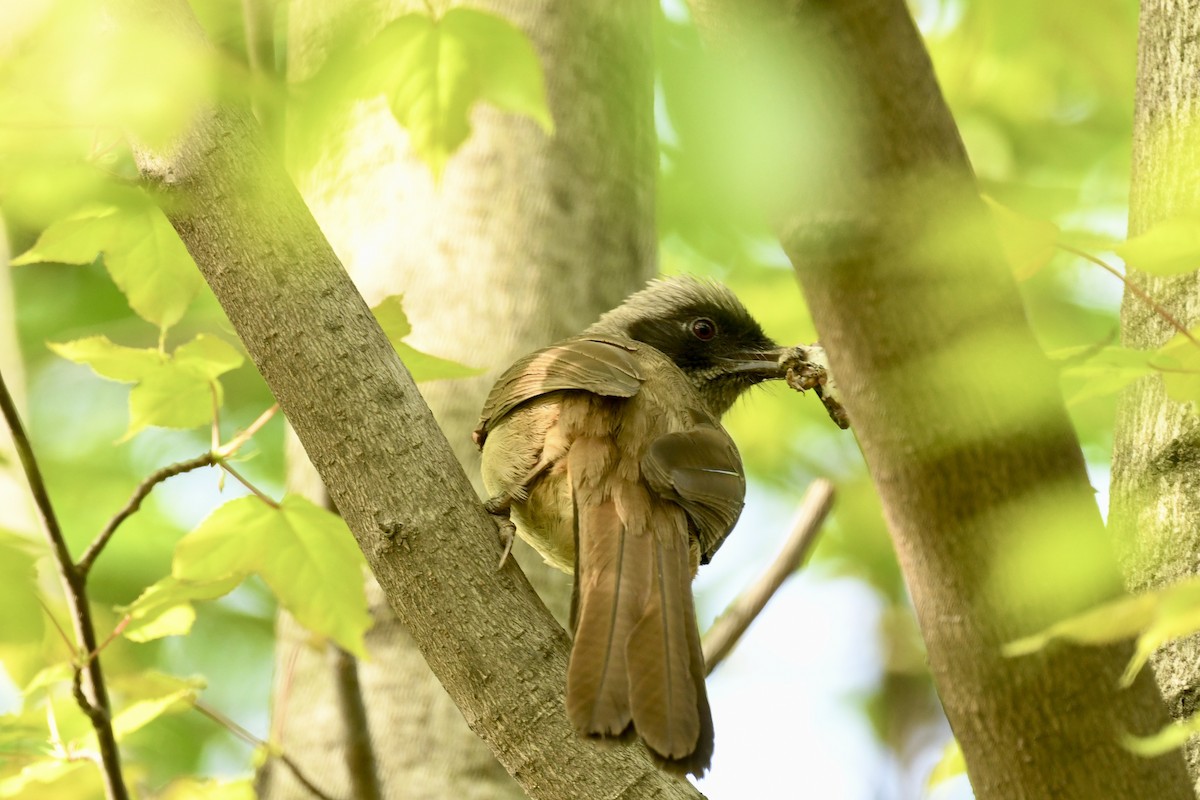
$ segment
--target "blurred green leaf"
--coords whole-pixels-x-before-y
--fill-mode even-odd
[[[48,344],[51,350],[68,360],[88,365],[100,376],[123,382],[136,382],[129,396],[130,423],[123,439],[129,439],[148,426],[186,429],[207,423],[212,417],[215,390],[217,405],[222,402],[224,393],[218,376],[242,365],[244,358],[234,347],[218,337],[199,333],[194,339],[179,346],[170,357],[154,349],[130,348],[112,343],[102,335],[69,342]]]
[[[1167,395],[1177,402],[1200,402],[1200,348],[1193,339],[1200,330],[1196,329],[1189,337],[1181,332],[1175,335],[1154,354],[1153,365],[1159,369]]]
[[[30,539],[0,529],[0,609],[4,610],[4,624],[0,626],[0,640],[8,644],[24,644],[40,641],[44,631],[44,615],[36,582],[36,561],[41,552]]]
[[[965,760],[957,740],[952,738],[945,747],[939,760],[931,772],[927,782],[927,788],[931,789],[948,780],[966,772]]]
[[[1018,280],[1027,280],[1048,264],[1055,253],[1060,232],[1058,226],[1048,221],[1029,217],[1003,205],[991,197],[984,195],[983,200],[990,210],[1004,255]]]
[[[467,366],[454,361],[422,352],[401,341],[406,336],[411,332],[411,326],[403,310],[401,296],[395,295],[386,298],[371,309],[381,327],[404,364],[416,382],[445,379],[457,379],[481,374],[484,370]]]
[[[1067,392],[1067,404],[1075,405],[1094,398],[1114,394],[1143,376],[1154,373],[1151,363],[1154,357],[1152,352],[1113,346],[1096,347],[1087,345],[1078,347],[1060,349],[1047,354],[1050,359],[1064,365],[1062,376],[1066,384],[1071,387]]]
[[[161,329],[167,329],[179,321],[200,288],[202,277],[183,244],[160,209],[146,202],[126,206],[91,206],[48,227],[30,249],[12,261],[14,266],[46,262],[80,264],[90,264],[102,252],[107,270],[136,313]]]
[[[1155,275],[1177,275],[1191,272],[1200,267],[1200,217],[1188,215],[1169,218],[1156,224],[1144,233],[1117,245],[1113,249],[1130,267]]]
[[[255,800],[253,782],[250,778],[231,780],[199,779],[190,777],[173,781],[157,796],[158,800]]]
[[[1136,650],[1121,678],[1121,686],[1130,686],[1154,650],[1165,643],[1200,630],[1200,579],[1190,579],[1162,589],[1120,598],[1059,622],[1037,634],[1014,641],[1004,646],[1003,653],[1011,657],[1037,652],[1056,638],[1083,644],[1106,644],[1138,635]]]
[[[487,101],[501,110],[530,117],[549,134],[553,132],[541,67],[531,43],[519,29],[500,17],[470,9],[452,8],[437,20],[423,13],[406,14],[387,25],[368,47],[366,84],[368,93],[384,93],[397,120],[409,133],[414,152],[428,164],[437,180],[450,157],[467,138],[470,131],[469,111],[477,101]]]
[[[143,642],[167,636],[187,634],[196,618],[192,601],[216,599],[232,591],[244,577],[239,574],[216,580],[199,582],[181,580],[169,576],[148,587],[131,605],[118,610],[131,618],[122,634],[132,641]]]
[[[1148,758],[1156,757],[1181,747],[1194,735],[1200,732],[1200,713],[1183,720],[1171,723],[1150,736],[1142,737],[1126,734],[1122,738],[1122,745],[1135,754]]]
[[[112,722],[114,733],[119,740],[140,729],[164,714],[187,710],[195,703],[199,692],[207,685],[205,680],[198,678],[181,678],[153,670],[149,670],[134,674],[125,674],[112,681],[114,691],[122,695],[124,701],[113,717]],[[94,732],[85,739],[86,745],[93,749],[97,746]]]
[[[286,608],[310,631],[334,639],[341,647],[361,657],[365,655],[363,635],[372,622],[367,610],[362,571],[366,563],[342,518],[296,495],[288,495],[276,510],[252,495],[228,502],[214,512],[177,544],[172,574],[179,581],[213,582],[255,573],[261,576]]]

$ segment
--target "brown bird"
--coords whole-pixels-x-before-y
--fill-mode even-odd
[[[705,688],[705,669],[690,585],[699,565],[709,561],[736,522],[744,505],[745,479],[738,450],[718,421],[743,391],[764,380],[786,377],[782,360],[794,350],[776,346],[726,286],[685,277],[654,280],[581,334],[519,359],[497,381],[484,406],[474,440],[482,449],[482,472],[492,514],[509,514],[516,531],[552,565],[576,576],[570,617],[574,638],[567,676],[566,709],[576,730],[592,738],[624,737],[632,727],[664,769],[700,776],[708,769],[713,751],[713,726]]]

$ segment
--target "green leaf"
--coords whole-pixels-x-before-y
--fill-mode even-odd
[[[417,350],[406,344],[393,342],[394,347],[405,366],[411,374],[415,382],[471,377],[484,373],[483,369],[470,367],[455,361],[428,354]]]
[[[1004,254],[1018,280],[1027,280],[1048,264],[1055,253],[1060,234],[1059,228],[1051,222],[1026,216],[1001,204],[985,194],[982,199],[991,211],[997,234]]]
[[[144,319],[165,329],[179,321],[199,289],[201,280],[198,270],[183,244],[160,209],[147,201],[125,206],[91,206],[48,227],[32,248],[13,261],[14,265],[48,262],[89,264],[102,252],[106,269],[135,312]]]
[[[158,800],[255,800],[253,781],[249,778],[224,781],[220,780],[186,777],[172,782],[157,796]]]
[[[32,247],[11,261],[13,267],[39,263],[91,264],[108,245],[119,223],[112,218],[118,214],[118,208],[111,206],[93,205],[55,222],[45,229]]]
[[[310,631],[334,639],[342,648],[361,656],[366,655],[362,636],[370,625],[363,582],[364,559],[345,523],[336,515],[300,497],[289,494],[276,510],[252,495],[222,505],[177,544],[171,575],[179,581],[216,581],[255,573],[261,576],[289,612]]]
[[[45,667],[39,671],[26,685],[21,692],[27,697],[40,690],[68,681],[72,680],[75,671],[71,663],[62,662]]]
[[[1122,743],[1125,748],[1138,755],[1148,758],[1157,757],[1180,747],[1195,734],[1200,733],[1200,713],[1186,719],[1169,724],[1153,735],[1146,737],[1140,737],[1128,734],[1122,735]]]
[[[1168,641],[1188,635],[1200,629],[1200,579],[1191,579],[1157,590],[1120,598],[1054,624],[1040,633],[1011,642],[1003,647],[1003,653],[1010,657],[1026,655],[1042,649],[1055,639],[1095,645],[1106,644],[1138,636],[1136,650],[1120,680],[1122,686],[1130,685],[1155,649]]]
[[[207,684],[202,678],[180,678],[152,670],[132,675],[123,675],[113,681],[113,689],[125,696],[126,702],[111,719],[114,733],[119,740],[140,729],[164,714],[186,710],[195,704],[199,691]],[[96,748],[94,732],[86,738],[87,746]]]
[[[1068,404],[1072,406],[1097,397],[1112,395],[1142,377],[1154,372],[1151,362],[1154,357],[1152,352],[1112,346],[1108,346],[1097,349],[1090,345],[1059,350],[1048,354],[1052,360],[1067,363],[1061,375],[1071,389],[1067,391]]]
[[[1026,655],[1042,649],[1057,638],[1082,644],[1105,644],[1125,639],[1135,635],[1148,626],[1154,618],[1160,601],[1154,592],[1123,597],[1057,623],[1037,634],[1008,643],[1003,648],[1004,655],[1011,657]]]
[[[368,93],[385,93],[396,120],[408,131],[414,152],[429,165],[437,180],[447,160],[467,138],[470,131],[469,112],[476,101],[485,100],[505,111],[530,117],[548,133],[553,133],[553,122],[548,109],[542,70],[532,45],[521,31],[498,16],[463,8],[454,8],[438,20],[421,13],[406,14],[386,26],[368,47],[368,73],[365,79]]]
[[[1164,383],[1164,388],[1169,397],[1178,402],[1200,402],[1200,349],[1192,339],[1182,333],[1178,333],[1154,353],[1153,366],[1159,369]],[[1200,328],[1190,333],[1195,337],[1200,333]]]
[[[130,621],[123,630],[123,636],[133,641],[142,642],[173,635],[182,635],[189,632],[195,619],[195,611],[191,602],[199,600],[211,600],[223,596],[234,589],[241,582],[243,575],[233,575],[222,579],[202,582],[182,581],[169,576],[150,586],[128,607],[120,608],[119,612],[130,617]]]
[[[371,310],[381,328],[390,341],[395,345],[412,332],[411,326],[403,309],[401,295],[392,295],[387,297],[375,306]]]
[[[180,346],[169,356],[155,349],[132,348],[114,344],[102,335],[63,343],[49,343],[50,350],[71,361],[89,365],[99,376],[122,382],[136,382],[129,396],[130,424],[123,438],[127,440],[149,425],[186,429],[207,423],[212,417],[214,389],[219,404],[224,394],[218,376],[241,365],[244,359],[240,352],[221,338],[199,333],[192,341]]]
[[[133,348],[113,343],[105,336],[100,335],[61,343],[47,343],[48,348],[58,355],[75,363],[85,364],[101,377],[120,382],[136,382],[157,369],[167,360],[167,356],[154,348]]]
[[[11,644],[23,644],[41,641],[44,629],[44,616],[36,581],[37,577],[35,564],[40,552],[29,539],[0,529],[0,609],[4,609],[4,621],[0,628],[0,641]]]
[[[1142,234],[1117,245],[1112,249],[1131,267],[1151,274],[1162,275],[1177,275],[1191,272],[1200,267],[1200,217],[1188,215],[1169,218],[1158,223]]]
[[[931,789],[948,780],[966,772],[965,760],[960,747],[956,739],[952,738],[945,747],[939,760],[932,770],[927,782],[927,788]]]
[[[481,374],[484,370],[467,366],[460,363],[422,352],[400,341],[411,332],[411,326],[403,310],[401,296],[394,295],[386,298],[371,309],[381,327],[415,381],[420,382],[434,380],[463,378]]]

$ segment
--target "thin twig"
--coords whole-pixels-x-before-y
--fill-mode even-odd
[[[706,674],[710,674],[720,662],[726,658],[745,631],[787,579],[799,568],[815,542],[823,521],[832,507],[834,492],[833,484],[824,479],[818,479],[812,483],[801,502],[792,531],[779,554],[762,576],[732,602],[723,614],[716,620],[703,639]]]
[[[261,414],[247,428],[236,435],[227,443],[215,449],[217,454],[223,458],[228,458],[232,456],[273,417],[280,407],[277,402]]]
[[[365,706],[358,674],[358,662],[355,656],[339,647],[332,646],[335,671],[335,680],[340,714],[344,723],[345,743],[344,757],[352,796],[357,800],[382,800],[383,794]]]
[[[86,579],[96,559],[122,523],[139,509],[145,499],[156,486],[169,478],[206,466],[212,466],[218,463],[218,456],[211,451],[191,459],[166,466],[151,474],[139,484],[127,502],[108,522],[86,550],[76,565],[76,569],[81,576]]]
[[[75,567],[54,510],[30,443],[2,374],[0,374],[0,406],[10,431],[43,525],[43,529],[51,547],[67,601],[70,607],[79,649],[86,654],[96,650],[96,636],[86,593],[84,577]],[[109,800],[128,800],[128,794],[121,768],[119,752],[111,723],[110,705],[99,658],[77,666],[74,693],[81,708],[88,717],[96,733],[106,793]]]
[[[256,487],[237,471],[227,462],[223,460],[219,462],[221,467],[250,491],[261,500],[268,505],[277,510],[281,505]]]
[[[223,727],[236,736],[252,746],[262,748],[270,757],[275,758],[284,764],[296,779],[300,783],[311,793],[322,800],[336,800],[315,785],[292,759],[284,753],[276,751],[272,747],[236,722],[215,709],[197,700],[193,707],[202,714]]]
[[[1082,258],[1100,267],[1121,280],[1129,290],[1152,308],[1155,312],[1178,332],[1184,336],[1196,346],[1200,348],[1200,341],[1192,334],[1190,330],[1179,321],[1159,303],[1127,276],[1103,260],[1081,249],[1060,242],[1056,245],[1062,250]]]

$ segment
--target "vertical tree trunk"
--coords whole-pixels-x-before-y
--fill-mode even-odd
[[[928,649],[930,667],[979,800],[1026,798],[1192,798],[1182,759],[1173,754],[1155,761],[1133,756],[1118,742],[1121,729],[1147,733],[1167,719],[1155,686],[1147,679],[1122,692],[1115,686],[1130,647],[1058,649],[1018,660],[1002,656],[1001,645],[1114,594],[1121,582],[1053,371],[1031,335],[1015,285],[998,248],[959,137],[903,0],[765,0],[751,4],[763,27],[758,32],[791,56],[797,93],[805,90],[810,122],[836,132],[813,145],[818,155],[790,187],[773,186],[775,226],[798,273],[882,502]],[[726,37],[745,38],[740,3],[704,3]],[[1060,554],[1052,564],[1036,553]]]
[[[520,354],[583,328],[653,274],[655,266],[654,187],[656,148],[653,127],[651,39],[654,7],[648,0],[626,0],[601,6],[564,8],[554,2],[494,2],[473,4],[506,17],[531,36],[544,68],[556,133],[549,139],[531,122],[478,106],[472,114],[473,136],[448,165],[439,187],[434,187],[427,167],[409,154],[406,136],[381,102],[355,108],[347,134],[297,178],[307,203],[370,304],[399,293],[414,328],[408,342],[423,350],[487,370],[479,378],[426,384],[421,389],[470,476],[478,475],[478,457],[469,438],[485,396],[497,374]],[[492,798],[524,796],[480,740],[472,734],[388,608],[376,586],[370,594],[376,623],[367,640],[372,659],[359,668],[386,796],[413,798]],[[286,751],[320,775],[340,775],[343,735],[335,710],[331,660],[304,644],[304,635],[290,619],[280,619],[275,713]],[[369,13],[363,4],[298,0],[290,7],[291,81],[304,80],[319,66],[340,15]],[[531,550],[517,551],[523,568],[560,620],[564,619],[570,579],[545,567]],[[278,769],[271,774],[264,798],[302,797],[303,791]],[[378,27],[407,9],[397,2],[374,21]],[[343,793],[344,779],[324,784],[335,794]]]
[[[1163,586],[1196,574],[1200,548],[1200,422],[1195,409],[1167,398],[1159,376],[1147,377],[1122,394],[1116,425],[1112,477],[1111,526],[1123,548],[1128,582],[1132,590]],[[1178,0],[1141,0],[1129,234],[1136,235],[1168,217],[1200,213],[1200,124],[1197,119],[1200,91],[1196,76],[1200,71],[1200,6]],[[1172,717],[1192,716],[1200,705],[1200,635],[1165,645],[1151,661]],[[1200,272],[1167,279],[1131,272],[1130,276],[1188,327],[1200,320]],[[1126,346],[1154,350],[1175,334],[1172,328],[1140,299],[1127,292],[1122,307],[1122,335]],[[1185,750],[1189,771],[1200,789],[1200,742],[1191,740]]]

